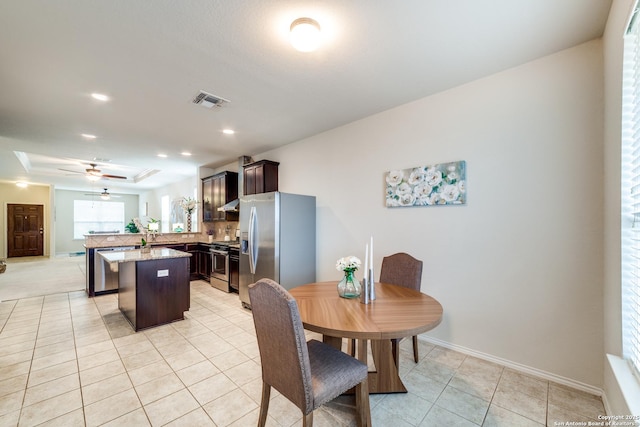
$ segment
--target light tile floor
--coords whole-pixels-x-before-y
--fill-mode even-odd
[[[199,280],[191,283],[191,308],[185,320],[135,333],[117,308],[117,294],[90,299],[81,291],[0,302],[0,426],[148,426],[256,426],[261,392],[260,364],[251,313],[241,307],[236,294],[224,294]],[[604,410],[601,398],[508,369],[504,367],[420,341],[420,363],[412,361],[411,340],[405,340],[401,347],[401,376],[409,391],[405,394],[375,395],[370,396],[373,426],[554,426],[563,421],[595,421]],[[352,397],[341,397],[313,413],[316,426],[355,426]],[[300,411],[274,390],[267,426],[301,425]]]

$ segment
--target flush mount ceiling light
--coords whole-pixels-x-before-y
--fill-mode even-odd
[[[82,137],[89,140],[93,140],[97,138],[97,136],[95,135],[83,133],[84,134],[81,134]]]
[[[227,135],[231,135],[235,134],[235,131],[231,129],[223,129],[223,131],[222,132]]]
[[[319,47],[321,36],[321,32],[319,23],[313,19],[306,17],[295,19],[291,24],[290,29],[290,40],[293,47],[297,50],[303,52],[310,52],[315,50]]]
[[[98,93],[92,93],[91,96],[94,99],[105,102],[109,100],[109,97],[106,95]]]

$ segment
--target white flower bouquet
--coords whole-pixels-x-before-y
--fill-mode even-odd
[[[361,260],[354,256],[346,256],[337,260],[336,269],[340,271],[354,271],[361,267]]]
[[[179,202],[180,207],[184,210],[185,213],[192,214],[198,202],[194,199],[190,197],[183,197]]]

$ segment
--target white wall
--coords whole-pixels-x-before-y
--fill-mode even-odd
[[[463,86],[378,114],[259,156],[280,162],[280,191],[317,195],[318,280],[339,280],[334,261],[345,255],[364,256],[364,245],[371,234],[375,235],[375,265],[379,273],[382,256],[404,250],[424,261],[422,290],[440,300],[445,310],[443,323],[429,334],[443,341],[589,385],[601,387],[603,375],[602,281],[603,277],[603,145],[603,73],[601,41],[594,41]],[[389,170],[458,160],[467,160],[468,202],[466,206],[391,208],[384,207],[384,173]]]

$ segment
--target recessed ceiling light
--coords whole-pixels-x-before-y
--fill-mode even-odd
[[[168,156],[167,154],[161,153],[156,156],[163,158],[167,158]]]
[[[191,156],[192,154],[190,152],[184,151],[180,153],[182,154],[180,155],[187,156]]]
[[[92,92],[91,97],[97,100],[102,101],[104,102],[109,100],[109,97],[106,95],[98,93],[93,93]]]
[[[82,135],[81,133],[81,136],[87,139],[91,139],[92,140],[97,138],[96,135],[88,134],[83,133]]]
[[[225,129],[222,131],[224,134],[231,135],[235,134],[235,131],[231,129]]]

